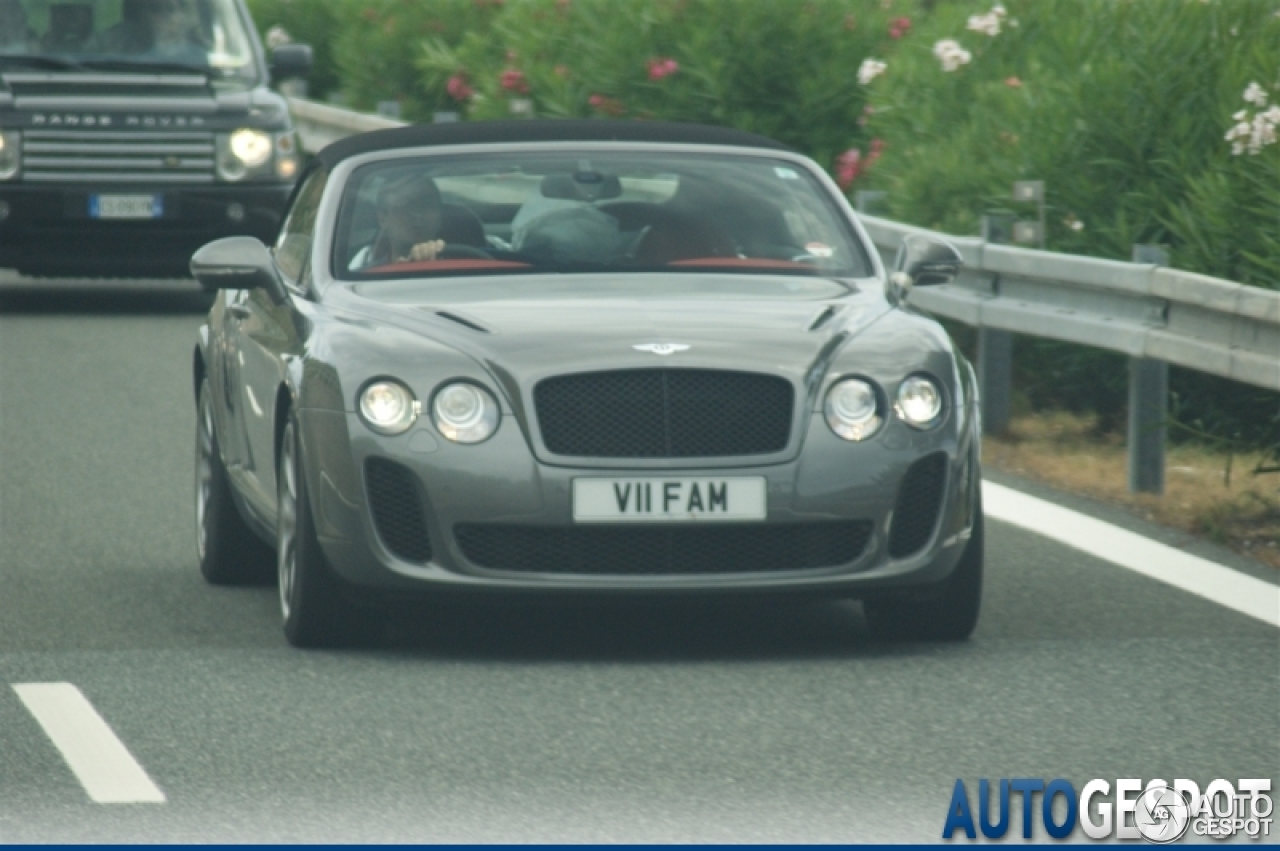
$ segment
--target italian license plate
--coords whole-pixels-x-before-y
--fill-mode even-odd
[[[116,195],[112,194],[89,195],[89,217],[97,219],[151,219],[163,217],[163,196],[155,194]]]
[[[766,480],[762,477],[711,478],[691,478],[687,477],[645,478],[581,478],[572,480],[574,522],[658,522],[746,520],[763,520],[766,516]]]

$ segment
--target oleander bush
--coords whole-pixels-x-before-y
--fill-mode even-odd
[[[1048,249],[1128,260],[1135,242],[1167,245],[1173,266],[1280,290],[1280,146],[1273,143],[1280,116],[1280,5],[1272,0],[1163,0],[1156,2],[1105,0],[977,0],[938,6],[894,51],[866,84],[871,112],[866,131],[880,141],[878,162],[856,185],[888,191],[888,216],[955,234],[976,234],[982,214],[996,212],[1035,218],[1035,206],[1010,199],[1016,180],[1045,180]],[[1125,358],[1110,353],[1039,339],[1018,339],[1015,350],[1017,387],[1024,405],[1095,411],[1100,430],[1123,428],[1127,396]],[[1280,396],[1184,369],[1170,374],[1178,423],[1172,433],[1241,446],[1278,443]]]

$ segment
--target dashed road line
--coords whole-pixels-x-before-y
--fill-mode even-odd
[[[1103,560],[1181,589],[1274,626],[1280,627],[1280,587],[1102,521],[989,481],[983,480],[984,509],[987,516],[1031,531]]]
[[[84,695],[71,682],[13,684],[13,689],[53,743],[94,802],[106,804],[131,803],[164,803],[166,798]]]

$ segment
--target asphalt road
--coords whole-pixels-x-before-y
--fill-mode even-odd
[[[193,409],[189,356],[204,299],[191,291],[0,293],[0,841],[521,841],[763,841],[938,840],[955,780],[1067,777],[1078,791],[1091,778],[1270,778],[1280,788],[1280,630],[998,521],[988,525],[988,588],[981,626],[962,646],[886,645],[868,640],[858,604],[728,607],[416,609],[398,613],[379,649],[304,653],[284,644],[272,588],[220,589],[204,585],[194,563],[191,502]],[[164,794],[165,803],[95,804],[11,684],[74,683]]]

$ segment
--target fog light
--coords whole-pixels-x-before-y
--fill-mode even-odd
[[[9,203],[5,201],[0,201],[0,223],[9,217],[11,210]]]
[[[232,203],[228,205],[226,213],[229,220],[233,222],[240,222],[244,220],[245,216],[245,210],[242,204],[238,203]]]

